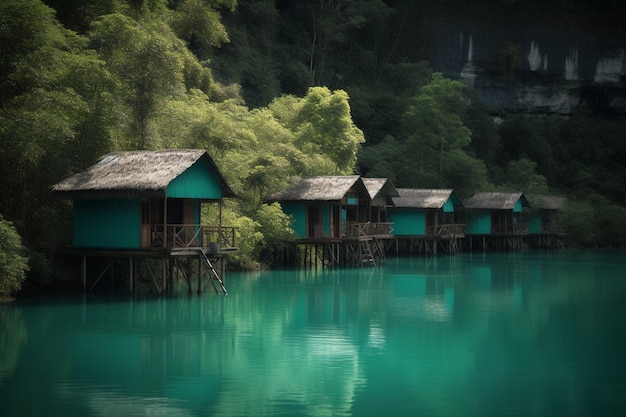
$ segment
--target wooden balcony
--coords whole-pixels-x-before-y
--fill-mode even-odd
[[[544,223],[541,227],[541,234],[564,234],[566,233],[566,229],[563,224],[555,223]]]
[[[150,247],[185,248],[204,248],[208,249],[223,248],[236,248],[236,236],[234,227],[216,226],[207,226],[194,224],[158,225],[152,225],[144,225],[143,236],[143,247]]]
[[[461,238],[465,236],[465,224],[439,224],[430,228],[428,232],[430,236],[435,236],[447,239],[457,238]]]
[[[493,224],[492,227],[491,233],[495,235],[497,234],[504,235],[528,235],[529,227],[528,223],[516,223],[514,224]]]
[[[363,223],[353,222],[347,222],[346,226],[346,237],[350,238],[365,237],[384,237],[392,235],[393,228],[392,227],[393,223],[388,222],[386,223],[377,223],[367,222]]]

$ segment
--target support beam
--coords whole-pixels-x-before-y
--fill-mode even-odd
[[[82,258],[81,267],[81,282],[83,291],[87,290],[86,289],[86,285],[87,265],[87,256],[83,254]]]

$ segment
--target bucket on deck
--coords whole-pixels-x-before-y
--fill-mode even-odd
[[[209,243],[208,250],[208,252],[214,254],[219,252],[220,250],[220,248],[219,243],[213,242],[211,243]]]

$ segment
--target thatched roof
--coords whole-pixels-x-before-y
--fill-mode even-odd
[[[448,199],[453,198],[455,205],[461,206],[462,204],[451,189],[420,189],[398,188],[399,196],[393,198],[394,207],[403,208],[436,209],[442,208]]]
[[[524,194],[520,192],[478,192],[473,194],[470,198],[464,201],[464,207],[471,209],[513,209],[517,201],[521,199],[522,205],[524,207],[530,207],[530,205]]]
[[[389,179],[385,178],[361,178],[370,196],[370,199],[373,200],[379,197],[383,197],[387,196],[394,197],[399,195],[396,189]]]
[[[322,176],[303,178],[294,183],[284,191],[273,194],[269,199],[273,201],[333,201],[340,200],[355,186],[359,192],[368,193],[359,175],[353,175],[351,176]]]
[[[223,197],[235,197],[234,193],[230,188],[214,162],[205,150],[180,150],[146,151],[113,152],[103,157],[99,162],[87,169],[53,186],[51,190],[69,196],[85,198],[144,195],[165,195],[167,187],[172,181],[201,159],[207,160],[209,169],[221,184]]]
[[[560,210],[565,202],[566,198],[562,196],[554,195],[533,194],[528,196],[528,199],[534,208],[550,210]]]

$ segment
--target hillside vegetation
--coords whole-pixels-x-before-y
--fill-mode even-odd
[[[426,59],[434,41],[422,23],[427,15],[462,15],[494,23],[518,16],[528,19],[544,2],[504,0],[447,1],[311,0],[4,0],[0,7],[0,212],[19,232],[30,257],[30,275],[26,285],[39,286],[51,277],[57,267],[64,264],[71,237],[70,203],[53,198],[49,186],[88,166],[110,150],[200,148],[208,150],[240,198],[228,204],[225,216],[240,228],[243,252],[233,261],[243,268],[271,262],[276,249],[291,236],[288,221],[277,206],[266,206],[263,199],[296,177],[325,174],[360,174],[390,177],[398,187],[450,187],[466,197],[476,190],[511,190],[562,193],[572,198],[563,216],[570,226],[571,245],[623,245],[626,240],[626,164],[626,120],[580,111],[568,118],[536,117],[531,114],[504,115],[498,124],[467,86],[432,71]],[[621,15],[624,7],[617,1],[560,0],[544,10],[542,21],[585,30],[602,31],[608,18]]]

